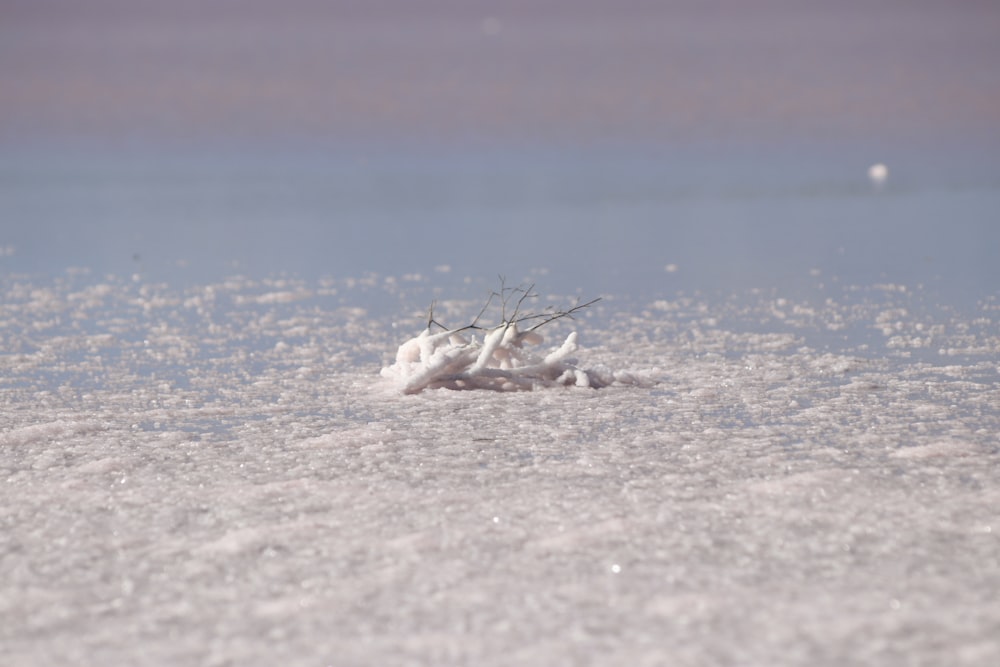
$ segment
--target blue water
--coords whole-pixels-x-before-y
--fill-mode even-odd
[[[499,273],[514,281],[531,278],[552,291],[658,297],[682,292],[724,292],[750,287],[790,292],[891,282],[922,290],[944,303],[970,307],[1000,289],[1000,224],[1000,171],[989,162],[899,155],[889,163],[890,179],[881,189],[868,182],[866,172],[873,159],[848,151],[781,152],[633,147],[532,149],[386,149],[246,151],[12,151],[0,161],[0,272],[58,276],[71,268],[180,284],[198,284],[238,274],[256,278],[278,275],[304,278],[419,274],[457,285],[467,278],[490,281]]]

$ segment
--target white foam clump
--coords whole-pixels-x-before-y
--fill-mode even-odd
[[[466,338],[459,329],[433,332],[430,327],[400,345],[393,365],[381,369],[381,375],[394,381],[402,392],[413,395],[427,388],[488,389],[500,391],[530,390],[538,386],[573,385],[580,387],[603,387],[617,380],[614,373],[579,369],[571,356],[578,348],[576,332],[570,333],[561,345],[544,355],[532,352],[529,346],[537,346],[544,341],[542,335],[533,330],[520,330],[516,323],[504,323],[485,332],[481,342],[474,336]]]

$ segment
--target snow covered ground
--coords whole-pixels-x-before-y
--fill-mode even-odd
[[[551,323],[553,345],[578,330],[580,364],[644,373],[658,381],[653,386],[547,387],[528,392],[427,390],[406,396],[379,374],[401,342],[421,331],[431,297],[443,322],[469,322],[483,301],[479,284],[444,295],[426,278],[370,275],[357,280],[232,279],[177,288],[145,280],[73,272],[47,278],[6,275],[0,281],[0,661],[11,666],[52,664],[355,665],[755,664],[988,665],[1000,663],[1000,301],[989,295],[963,310],[938,303],[913,284],[828,284],[799,299],[771,290],[606,297],[572,321]]]

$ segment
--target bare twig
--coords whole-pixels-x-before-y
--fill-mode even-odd
[[[577,305],[566,311],[556,311],[546,319],[528,329],[528,331],[533,331],[551,322],[564,317],[568,317],[574,319],[572,315],[576,312],[592,305],[602,299],[599,297],[582,304]],[[526,321],[546,316],[544,313],[537,315],[529,315],[522,318],[517,322]]]
[[[434,319],[434,308],[436,304],[436,300],[433,300],[430,305],[428,310],[427,319],[427,323],[426,328],[430,329],[432,325],[436,324],[441,327],[446,328]]]
[[[427,319],[427,329],[435,325],[447,331],[461,332],[467,330],[481,330],[487,328],[478,324],[498,298],[500,302],[501,318],[497,326],[502,326],[505,330],[512,326],[536,320],[542,320],[526,330],[533,331],[551,322],[564,318],[573,319],[575,313],[600,301],[599,297],[565,310],[558,310],[553,306],[546,306],[543,312],[521,314],[524,303],[530,298],[537,298],[538,294],[534,292],[535,282],[525,287],[506,287],[505,276],[499,275],[500,285],[499,291],[491,291],[482,307],[470,324],[453,330],[445,326],[434,317],[435,300],[429,307]],[[518,297],[509,316],[507,312],[514,295]]]
[[[518,321],[517,317],[521,306],[526,298],[537,296],[531,293],[535,285],[533,283],[526,289],[522,290],[522,294],[516,303],[514,311],[510,319],[504,318],[504,323],[508,326],[513,323]]]
[[[485,303],[482,308],[472,322],[467,328],[478,329],[478,321],[484,314],[489,307],[492,302],[493,298],[498,295],[494,292],[491,292]]]

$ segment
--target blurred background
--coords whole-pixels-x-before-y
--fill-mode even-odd
[[[420,274],[458,282],[466,277],[533,276],[557,289],[654,295],[677,291],[894,281],[938,291],[946,299],[996,294],[1000,276],[1000,3],[973,0],[713,1],[257,0],[3,0],[0,4],[0,272],[52,276],[71,268],[195,284],[231,275],[301,277]],[[875,163],[888,166],[884,181],[868,177]]]

